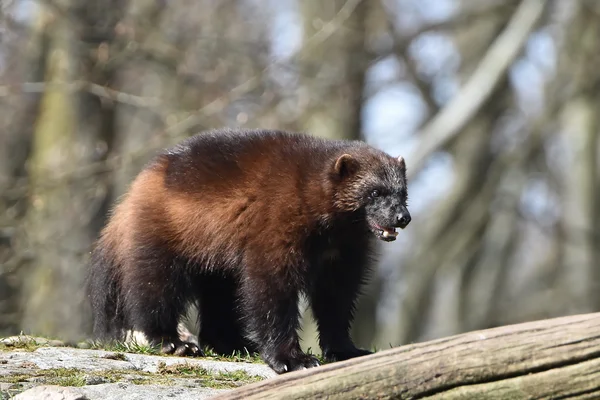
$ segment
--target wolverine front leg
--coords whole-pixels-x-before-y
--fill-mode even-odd
[[[242,301],[244,309],[247,335],[257,346],[264,361],[278,374],[318,366],[319,364],[315,357],[305,354],[300,348],[297,330],[299,326],[298,297],[298,289],[285,284],[285,280],[277,277],[277,273],[266,273],[259,274],[247,274],[242,284]]]
[[[310,292],[311,307],[319,329],[319,341],[324,357],[327,361],[340,361],[364,355],[371,354],[371,352],[356,347],[350,337],[350,330],[354,317],[355,306],[361,284],[364,279],[367,267],[365,256],[357,253],[342,258],[323,266],[312,285]]]

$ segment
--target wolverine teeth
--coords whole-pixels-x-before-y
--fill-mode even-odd
[[[391,236],[392,236],[396,237],[398,234],[399,233],[394,230],[392,231],[384,230],[383,233],[383,237],[387,238]]]

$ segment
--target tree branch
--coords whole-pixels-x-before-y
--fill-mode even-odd
[[[307,370],[295,372],[243,387],[216,397],[221,400],[246,399],[312,399],[316,398],[407,399],[454,399],[477,398],[495,399],[518,398],[578,398],[585,393],[590,398],[600,395],[600,313],[552,319],[477,331],[424,343],[399,347],[371,355]]]
[[[84,90],[99,97],[108,99],[113,101],[138,107],[149,108],[157,108],[163,103],[159,98],[145,97],[123,92],[107,87],[90,82],[78,80],[71,82],[25,82],[20,84],[4,85],[0,85],[0,97],[4,97],[15,94],[24,93],[43,93],[51,89],[60,89],[71,92]]]
[[[472,76],[453,99],[421,130],[420,135],[422,139],[410,163],[408,173],[409,179],[413,178],[423,167],[427,158],[433,153],[441,148],[459,133],[469,120],[473,117],[488,98],[509,67],[516,58],[527,38],[541,16],[546,4],[545,0],[523,0],[513,15],[506,28],[497,38],[477,67]]]

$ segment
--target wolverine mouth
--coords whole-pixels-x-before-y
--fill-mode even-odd
[[[380,240],[387,241],[387,242],[396,240],[396,235],[397,237],[398,233],[393,227],[384,227],[377,224],[373,222],[370,223],[370,224],[374,233]]]

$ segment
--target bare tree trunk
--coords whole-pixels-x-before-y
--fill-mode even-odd
[[[360,114],[362,99],[364,76],[368,61],[365,50],[365,21],[369,7],[369,2],[362,0],[335,0],[327,2],[316,0],[301,1],[304,24],[304,42],[300,57],[300,65],[306,78],[302,83],[302,92],[306,99],[306,108],[301,120],[302,128],[315,135],[331,138],[359,138],[361,133]]]
[[[72,341],[83,337],[87,327],[88,319],[83,311],[84,299],[83,280],[87,256],[102,216],[107,184],[102,184],[102,177],[77,173],[79,169],[102,159],[106,155],[97,150],[105,147],[110,120],[97,101],[88,95],[68,91],[64,84],[83,78],[80,67],[85,61],[85,51],[79,39],[88,33],[79,24],[80,10],[76,0],[66,0],[56,3],[50,8],[40,6],[40,18],[48,18],[53,21],[48,27],[49,42],[45,80],[50,84],[42,95],[40,113],[36,121],[29,167],[31,186],[30,205],[27,216],[28,239],[35,259],[22,274],[24,285],[22,297],[23,320],[22,329],[28,332],[57,337]]]
[[[600,339],[597,334],[600,324],[600,314],[588,314],[527,323],[468,333],[425,343],[405,346],[350,360],[287,374],[231,391],[215,398],[223,400],[244,399],[313,399],[317,398],[340,399],[354,398],[367,399],[471,399],[475,398],[498,399],[518,399],[525,398],[554,399],[558,398],[589,399],[600,397]]]
[[[23,300],[23,317],[22,326],[25,331],[54,336],[63,336],[72,339],[81,333],[82,321],[77,308],[82,301],[81,290],[80,256],[85,250],[85,225],[81,223],[79,212],[83,210],[73,186],[68,182],[60,182],[58,171],[72,171],[77,168],[81,156],[77,141],[76,104],[71,93],[60,87],[50,87],[43,95],[41,102],[41,112],[38,118],[33,139],[33,147],[29,165],[31,180],[31,205],[27,217],[30,243],[37,255],[26,275]],[[70,82],[76,75],[76,57],[74,53],[73,25],[59,18],[54,24],[48,26],[50,41],[47,57],[46,81],[52,83]],[[53,11],[40,7],[40,18],[48,17]],[[61,1],[60,6],[68,8],[72,5]],[[71,210],[65,214],[65,209]]]
[[[21,320],[20,297],[21,285],[20,270],[31,256],[23,241],[24,231],[22,223],[27,210],[28,204],[26,196],[28,188],[28,176],[26,168],[26,162],[30,154],[34,126],[31,122],[38,113],[40,96],[36,94],[23,94],[11,101],[4,99],[1,104],[2,112],[2,127],[0,133],[0,333],[18,333]],[[29,32],[23,32],[24,37],[14,43],[8,53],[7,58],[11,59],[11,64],[1,80],[5,82],[16,82],[20,81],[33,82],[42,81],[44,76],[47,41],[45,28],[47,21],[41,16],[35,19]],[[19,57],[21,51],[25,52]]]
[[[147,98],[161,99],[163,104],[170,104],[173,98],[174,82],[169,79],[173,77],[171,58],[159,52],[162,43],[160,33],[156,28],[160,25],[160,20],[165,7],[164,3],[152,0],[132,0],[128,4],[124,20],[120,22],[119,30],[123,44],[134,43],[141,53],[138,57],[134,54],[121,66],[115,79],[116,86],[125,93],[132,93]],[[113,201],[125,192],[133,179],[152,155],[153,151],[163,146],[166,141],[163,116],[169,115],[172,105],[166,107],[162,115],[156,113],[153,109],[141,108],[121,103],[115,112],[115,126],[116,134],[113,151],[123,157],[123,162],[113,176],[115,187]]]
[[[600,99],[596,89],[600,81],[600,75],[594,65],[597,61],[597,50],[599,43],[600,27],[597,13],[590,12],[590,8],[598,10],[597,3],[588,1],[575,4],[577,11],[569,26],[562,51],[561,66],[569,71],[572,84],[572,93],[563,107],[560,120],[563,142],[566,154],[565,160],[557,160],[556,166],[562,170],[562,191],[563,211],[561,224],[564,235],[563,277],[568,291],[567,312],[587,312],[596,310],[599,298],[600,275],[598,271],[598,252],[597,247],[600,237],[597,222],[599,218],[597,202],[598,196],[598,161],[597,157],[599,125],[598,114],[598,103]],[[572,53],[575,47],[578,53]]]

